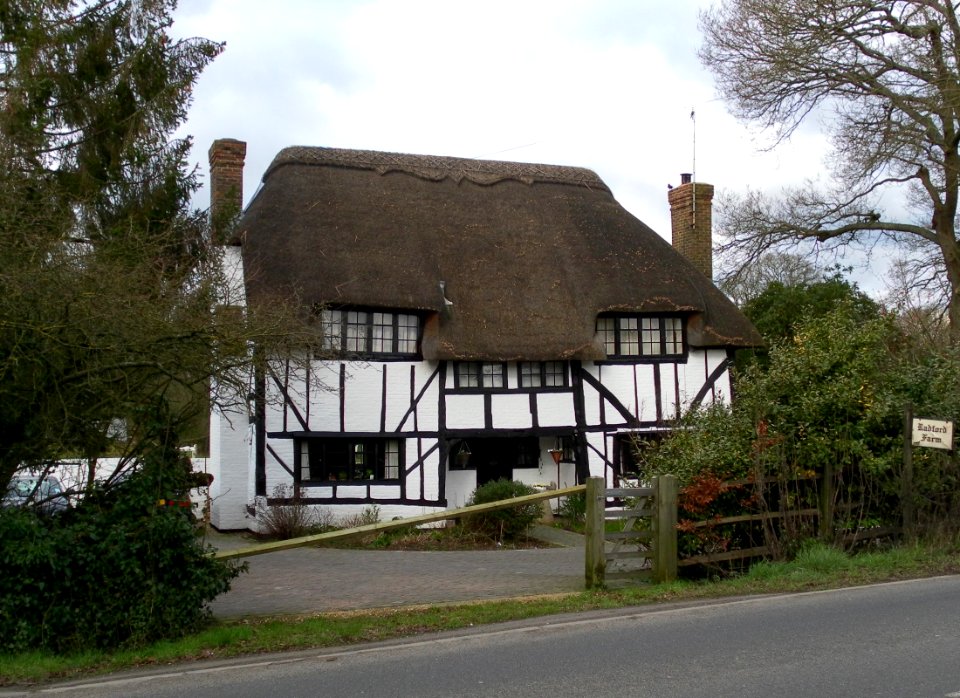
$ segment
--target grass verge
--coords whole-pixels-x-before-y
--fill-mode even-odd
[[[949,545],[913,545],[851,556],[818,543],[806,546],[792,562],[755,564],[747,574],[720,580],[688,581],[513,600],[505,600],[432,607],[403,608],[303,616],[217,621],[202,633],[133,650],[94,652],[66,656],[38,653],[0,656],[0,686],[29,685],[130,669],[244,655],[355,644],[549,615],[652,604],[755,594],[787,593],[960,573],[960,549],[956,541]]]

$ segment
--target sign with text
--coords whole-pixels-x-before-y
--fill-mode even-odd
[[[912,446],[936,448],[948,450],[953,450],[953,421],[940,421],[921,418],[913,418],[912,423]]]

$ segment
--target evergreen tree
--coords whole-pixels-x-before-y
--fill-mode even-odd
[[[252,329],[255,313],[211,312],[225,292],[217,246],[211,242],[205,213],[190,210],[189,201],[198,184],[186,160],[191,141],[171,137],[186,115],[192,88],[203,68],[221,51],[223,45],[204,39],[174,39],[170,32],[173,0],[3,0],[0,4],[0,442],[0,488],[18,469],[43,467],[65,456],[94,458],[109,450],[138,460],[159,441],[158,430],[177,430],[207,412],[209,384],[225,384],[252,360],[246,346],[252,333],[262,338],[284,335],[278,324]],[[159,426],[155,414],[163,414],[168,423]]]

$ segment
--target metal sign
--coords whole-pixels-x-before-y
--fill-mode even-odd
[[[953,450],[953,422],[933,420],[915,417],[912,421],[912,437],[911,442],[913,446],[936,448],[947,450]]]

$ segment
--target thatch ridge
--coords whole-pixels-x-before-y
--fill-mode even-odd
[[[404,154],[388,152],[320,147],[292,146],[283,149],[273,160],[263,177],[264,182],[277,168],[287,165],[310,165],[342,167],[370,170],[382,175],[391,172],[403,172],[430,181],[438,181],[448,178],[458,183],[465,179],[476,184],[489,185],[510,179],[529,184],[536,182],[567,184],[590,187],[609,192],[608,187],[594,172],[586,168],[429,155]]]

